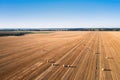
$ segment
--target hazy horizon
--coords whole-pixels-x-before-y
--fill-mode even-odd
[[[0,28],[120,28],[120,10],[119,12],[120,6],[120,1],[118,0],[0,0]]]

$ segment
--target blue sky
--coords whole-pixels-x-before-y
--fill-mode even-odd
[[[77,28],[85,27],[83,28],[90,27],[119,27],[120,29],[120,0],[0,0],[0,28],[57,28],[74,28],[79,27]]]

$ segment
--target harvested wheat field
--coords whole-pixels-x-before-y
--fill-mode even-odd
[[[0,37],[0,80],[120,80],[120,32],[101,31],[75,31],[77,32],[71,31],[57,31],[59,32],[54,32],[46,34],[29,34],[21,36],[16,36]]]

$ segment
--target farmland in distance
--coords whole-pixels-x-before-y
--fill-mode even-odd
[[[21,36],[1,36],[0,39],[0,80],[120,80],[120,32],[112,31],[56,31],[51,33],[43,34],[38,34],[40,33],[32,34],[28,34]]]

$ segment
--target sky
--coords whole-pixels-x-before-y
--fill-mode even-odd
[[[0,0],[0,28],[89,28],[96,28],[100,27],[105,28],[111,27],[110,28],[114,27],[115,28],[120,28],[120,0]]]

